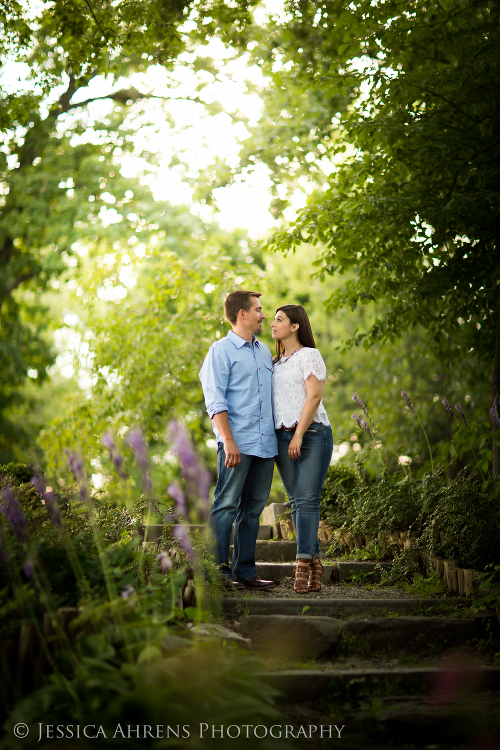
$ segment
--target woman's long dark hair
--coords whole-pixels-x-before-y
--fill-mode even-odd
[[[286,314],[292,324],[298,324],[299,328],[297,332],[299,342],[302,346],[310,348],[316,348],[314,337],[308,316],[302,305],[285,305],[277,308],[276,313],[281,310]],[[284,350],[284,346],[280,340],[276,340],[276,356],[274,361],[277,361],[283,354]]]

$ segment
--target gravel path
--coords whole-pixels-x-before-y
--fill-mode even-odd
[[[368,588],[363,584],[323,583],[321,591],[304,594],[296,594],[293,590],[294,581],[292,577],[281,578],[277,585],[268,591],[254,592],[247,590],[224,591],[224,597],[247,598],[251,596],[262,598],[299,598],[305,600],[316,598],[339,599],[416,599],[417,597],[397,587],[378,587]]]

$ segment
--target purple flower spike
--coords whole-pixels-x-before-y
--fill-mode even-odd
[[[127,475],[123,468],[123,460],[122,456],[118,452],[112,434],[109,432],[102,437],[102,442],[109,452],[116,471],[118,475],[122,479],[127,479]]]
[[[496,428],[500,428],[500,423],[497,412],[495,402],[490,410],[491,415],[492,413],[493,420]]]
[[[170,432],[173,438],[173,450],[179,458],[182,469],[182,473],[187,485],[188,495],[196,497],[201,500],[203,512],[207,512],[209,503],[209,492],[211,481],[211,477],[210,472],[203,468],[199,463],[191,441],[188,436],[182,425],[172,420],[169,426]]]
[[[43,500],[48,514],[52,523],[59,528],[62,526],[60,510],[56,499],[52,492],[47,490],[43,479],[37,471],[30,481]]]
[[[366,407],[359,397],[356,391],[352,395],[352,400],[356,402],[366,415],[368,416],[368,411]]]
[[[167,492],[173,497],[176,504],[176,509],[179,515],[185,517],[187,516],[186,500],[183,493],[179,487],[176,482],[172,482],[172,484],[167,488]]]
[[[4,501],[0,507],[0,511],[4,514],[6,518],[12,526],[14,530],[22,540],[26,540],[26,519],[19,503],[14,493],[10,487],[6,485],[1,492],[1,497]]]
[[[363,429],[365,429],[370,438],[372,438],[373,437],[371,433],[368,425],[365,419],[363,417],[360,422],[361,425]]]
[[[361,419],[360,416],[355,413],[354,412],[351,416],[351,418],[355,420],[360,430],[363,430],[363,427],[361,423]]]
[[[159,560],[161,567],[163,573],[165,573],[172,568],[173,564],[171,559],[165,551],[161,551],[156,558]]]
[[[402,389],[398,389],[401,394],[405,399],[407,402],[408,406],[413,414],[416,415],[414,408],[409,397],[406,392]]]
[[[89,498],[86,483],[86,476],[84,470],[83,461],[80,454],[67,450],[69,466],[75,481],[79,486],[79,494],[82,501],[87,502]]]
[[[29,580],[33,579],[35,568],[35,564],[34,559],[30,554],[26,560],[23,567],[23,571],[26,576]]]
[[[466,426],[468,426],[468,424],[465,416],[461,407],[460,403],[457,403],[455,406],[455,410],[456,408],[459,412],[462,418],[465,425]]]
[[[141,433],[139,430],[132,430],[128,437],[128,442],[134,452],[142,473],[144,488],[146,495],[152,495],[152,484],[148,468],[147,450],[145,442]]]
[[[116,449],[115,443],[112,434],[109,432],[102,437],[102,441],[103,445],[107,448],[110,453],[113,453]]]
[[[147,455],[146,446],[140,430],[132,430],[129,434],[128,439],[128,443],[132,448],[140,464],[147,464]]]
[[[179,525],[174,528],[173,533],[174,537],[178,540],[181,546],[189,558],[193,555],[193,548],[188,538],[185,526]]]
[[[453,413],[452,409],[445,396],[446,395],[441,394],[442,396],[442,403],[445,407],[449,414],[453,415]]]
[[[83,466],[83,461],[81,457],[77,452],[73,452],[68,450],[67,452],[68,456],[68,461],[69,467],[76,482],[84,480],[85,476]]]
[[[128,584],[126,585],[125,585],[121,593],[121,597],[125,599],[128,599],[134,591],[134,587],[129,584]]]

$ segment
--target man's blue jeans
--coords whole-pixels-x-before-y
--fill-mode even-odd
[[[288,456],[288,447],[296,431],[277,430],[278,447],[277,466],[291,505],[293,523],[297,534],[297,559],[312,559],[321,557],[318,538],[318,531],[320,516],[320,500],[333,449],[332,427],[313,422],[303,436],[300,458],[294,461]]]
[[[255,549],[259,528],[260,516],[269,496],[273,475],[275,459],[241,454],[241,463],[232,469],[225,466],[225,455],[223,444],[218,444],[218,479],[215,490],[213,503],[210,512],[210,521],[214,532],[217,549],[217,559],[223,573],[230,575],[236,580],[244,581],[257,575],[255,560]],[[232,567],[228,564],[231,531],[234,522]]]

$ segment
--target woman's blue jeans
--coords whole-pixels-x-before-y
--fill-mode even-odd
[[[297,559],[312,559],[321,557],[318,536],[318,531],[320,516],[320,500],[333,449],[332,427],[313,422],[304,434],[301,449],[301,456],[295,462],[289,458],[288,447],[296,431],[277,430],[278,447],[277,466],[291,505],[292,517],[297,536]]]

